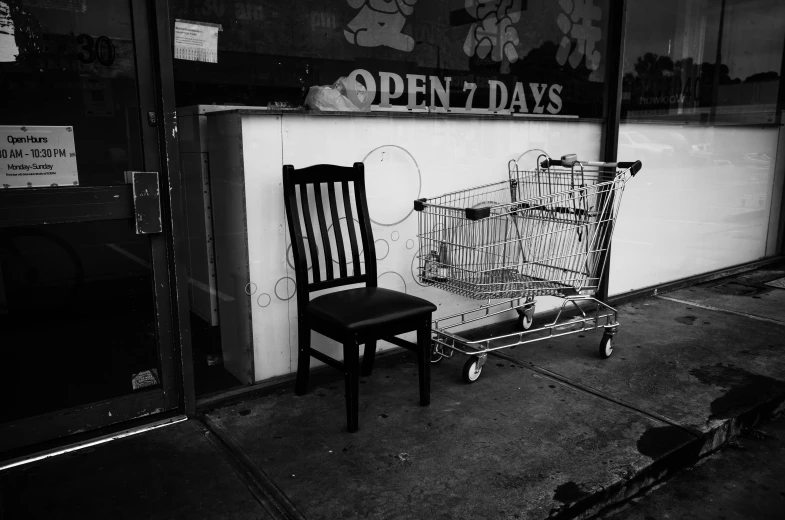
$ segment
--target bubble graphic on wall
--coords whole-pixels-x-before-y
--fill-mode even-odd
[[[376,252],[377,260],[382,260],[386,258],[389,254],[390,250],[390,245],[386,240],[382,239],[377,239],[374,243]]]
[[[400,236],[399,232],[397,231],[393,231],[391,234],[391,239],[392,241],[396,241],[399,240]]]
[[[270,305],[271,301],[271,297],[268,293],[263,293],[258,296],[257,300],[257,304],[261,307],[266,307]]]
[[[274,293],[280,300],[285,301],[289,300],[296,294],[296,283],[294,279],[290,277],[283,277],[276,282]]]
[[[381,274],[377,277],[378,287],[397,291],[405,293],[407,292],[406,282],[402,276],[396,272],[392,271],[388,271]]]
[[[346,217],[340,217],[339,222],[340,234],[343,241],[343,247],[347,265],[352,265],[352,252],[348,227]],[[331,254],[333,263],[339,265],[338,247],[335,233],[331,222],[327,229],[327,235],[330,242]],[[358,254],[360,258],[360,262],[364,264],[364,259],[363,255],[364,249],[362,246],[360,224],[356,219],[353,219],[354,225],[355,235],[358,247]]]
[[[549,154],[541,149],[531,149],[522,153],[516,160],[517,165],[520,171],[535,170],[537,167],[537,160],[540,155],[546,156],[546,158],[550,158]]]
[[[246,285],[245,289],[245,293],[250,296],[251,296],[255,293],[257,289],[257,285],[255,283],[251,282]]]
[[[406,248],[409,249],[413,249],[413,248],[415,244],[413,240],[412,239],[408,239],[406,242]]]
[[[414,281],[418,286],[426,287],[431,284],[423,283],[420,278],[422,274],[420,267],[420,263],[421,257],[426,258],[429,253],[427,247],[422,247],[419,252],[414,255],[412,259],[411,268],[411,274]]]
[[[394,226],[406,220],[414,210],[412,202],[420,196],[421,184],[421,174],[417,163],[412,155],[402,147],[394,145],[385,145],[372,150],[363,160],[366,173],[366,190],[370,216],[373,223],[384,226]]]
[[[287,264],[291,269],[295,270],[293,252],[293,247],[291,243],[287,249],[286,260]],[[309,271],[313,268],[308,259],[309,251],[306,255],[306,262],[308,262],[308,266],[307,268]],[[308,249],[307,243],[305,244],[306,249]],[[317,253],[319,250],[317,245],[317,247]],[[306,242],[307,242],[307,238],[305,238]]]

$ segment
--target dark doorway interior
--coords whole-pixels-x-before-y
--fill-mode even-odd
[[[0,356],[0,392],[15,398],[5,400],[0,417],[2,423],[141,391],[161,385],[155,325],[155,308],[147,238],[134,233],[132,221],[113,220],[100,222],[57,224],[35,227],[0,228]]]
[[[192,346],[196,397],[202,397],[241,386],[241,382],[223,367],[220,339],[220,327],[212,326],[194,313],[191,313]]]

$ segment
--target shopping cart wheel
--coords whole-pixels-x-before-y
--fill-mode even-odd
[[[432,342],[431,348],[430,358],[430,362],[433,364],[439,363],[445,357],[441,345]]]
[[[478,380],[482,372],[482,367],[478,356],[470,356],[467,360],[463,367],[462,372],[463,379],[466,383],[470,384]]]
[[[598,350],[600,358],[605,359],[609,358],[613,351],[613,336],[608,334],[604,334],[601,340]]]
[[[519,316],[518,321],[519,328],[523,330],[528,330],[532,327],[534,320],[534,305],[533,305],[523,310],[518,309]]]

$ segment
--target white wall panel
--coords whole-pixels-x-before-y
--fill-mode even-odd
[[[357,161],[365,162],[369,203],[378,258],[379,285],[427,298],[438,305],[437,316],[477,307],[479,303],[419,285],[414,278],[413,265],[417,251],[417,214],[412,211],[414,198],[433,196],[507,178],[507,163],[531,148],[541,148],[556,156],[573,152],[586,159],[599,158],[600,124],[563,121],[515,121],[464,119],[444,119],[287,115],[281,116],[243,115],[243,151],[245,168],[250,266],[250,289],[253,293],[253,321],[256,381],[296,371],[297,347],[295,284],[285,218],[281,180],[282,164],[292,164],[297,168],[323,163],[349,165]],[[313,345],[340,359],[340,346],[314,333]],[[550,305],[544,300],[537,305],[540,310]],[[525,157],[533,168],[535,156]],[[382,348],[392,347],[380,342]]]
[[[767,255],[767,239],[772,202],[777,206],[782,192],[773,188],[781,185],[782,171],[775,180],[775,164],[779,129],[769,127],[698,127],[632,123],[620,125],[619,160],[642,159],[643,168],[636,178],[628,183],[616,227],[611,258],[609,291],[611,295],[659,284],[759,259]]]

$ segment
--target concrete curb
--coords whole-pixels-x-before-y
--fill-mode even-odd
[[[682,469],[693,465],[703,458],[717,451],[730,441],[743,435],[747,431],[762,423],[770,420],[785,412],[785,390],[780,391],[731,418],[711,421],[712,428],[705,433],[679,425],[668,419],[646,411],[566,378],[494,351],[491,355],[517,364],[542,376],[552,378],[577,390],[614,403],[650,417],[670,424],[673,429],[675,445],[638,472],[607,487],[594,492],[562,507],[551,511],[547,518],[555,520],[568,519],[587,519],[606,514],[622,506],[632,498],[644,494],[650,489],[666,480]]]

